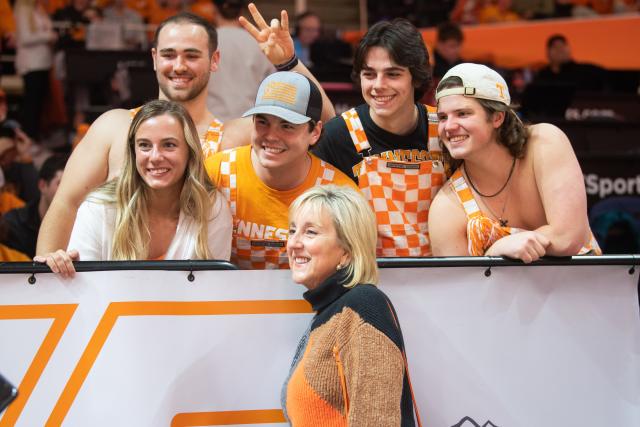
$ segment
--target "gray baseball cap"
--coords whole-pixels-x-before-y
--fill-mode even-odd
[[[285,71],[273,73],[263,80],[259,87],[254,107],[244,113],[242,117],[259,114],[266,114],[273,115],[293,124],[302,124],[312,120],[316,122],[320,120],[322,109],[322,97],[318,88],[313,82],[303,75],[296,72]]]

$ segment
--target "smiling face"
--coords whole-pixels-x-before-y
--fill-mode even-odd
[[[319,121],[310,132],[308,123],[298,124],[293,124],[273,115],[265,114],[256,114],[254,118],[254,128],[252,134],[252,154],[257,162],[257,167],[273,170],[289,171],[301,164],[305,164],[309,147],[315,144],[319,138],[322,125]]]
[[[293,280],[309,289],[314,289],[335,272],[338,265],[345,266],[349,260],[349,256],[339,241],[338,236],[331,217],[324,209],[318,211],[303,205],[291,216],[289,236],[287,243],[287,252]]]
[[[413,114],[414,108],[414,87],[411,74],[408,68],[396,64],[385,48],[376,46],[369,48],[360,75],[360,81],[363,98],[370,107],[372,117],[379,123],[409,114]]]
[[[186,142],[181,122],[170,114],[164,114],[147,119],[141,123],[135,135],[135,159],[137,172],[150,189],[157,190],[163,190],[167,189],[180,192],[183,184],[185,172],[189,158],[189,149]]]
[[[175,24],[168,24],[162,28],[158,37],[157,47],[151,49],[158,82],[162,98],[178,102],[187,102],[199,96],[205,96],[210,73],[216,70],[219,57],[219,51],[209,54],[208,35],[203,27],[189,23],[179,23]]]
[[[495,131],[502,123],[504,119],[504,113],[496,113],[489,117],[484,109],[476,99],[459,95],[451,95],[440,98],[438,102],[438,130],[439,136],[454,159],[467,159],[495,141]]]

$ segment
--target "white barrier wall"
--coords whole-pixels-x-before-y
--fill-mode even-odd
[[[38,274],[36,285],[27,285],[27,275],[0,275],[0,371],[20,388],[20,396],[0,418],[0,426],[105,426],[284,425],[279,401],[280,389],[298,340],[312,316],[301,296],[303,288],[290,282],[289,271],[195,271],[195,282],[187,282],[187,272],[145,271],[80,272],[73,281],[62,281],[50,274]],[[428,426],[554,426],[640,426],[640,318],[637,289],[639,273],[622,266],[494,267],[489,278],[481,267],[382,269],[381,287],[394,301],[404,333],[411,373],[424,424]]]

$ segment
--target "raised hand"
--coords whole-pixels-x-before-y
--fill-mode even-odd
[[[239,22],[254,38],[258,43],[263,52],[272,64],[276,65],[285,63],[293,57],[295,52],[293,41],[289,32],[289,20],[286,10],[281,11],[280,20],[273,18],[269,26],[257,8],[254,3],[249,3],[248,8],[256,25],[254,25],[243,17],[239,17]]]

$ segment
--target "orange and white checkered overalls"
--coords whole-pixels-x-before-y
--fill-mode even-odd
[[[204,136],[200,138],[201,145],[203,152],[203,160],[206,160],[210,156],[216,153],[220,150],[223,132],[223,124],[221,121],[214,117],[209,126]],[[139,111],[141,107],[138,107],[130,110],[132,118]]]
[[[414,162],[385,160],[370,154],[371,148],[361,122],[355,109],[347,111],[342,114],[357,152],[363,155],[363,159],[354,169],[361,191],[369,201],[376,215],[378,230],[377,257],[411,257],[430,256],[432,252],[429,238],[427,221],[430,206],[433,199],[445,180],[445,168],[437,131],[437,116],[435,107],[425,106],[428,113],[428,139],[427,143],[429,160]]]
[[[288,269],[289,265],[286,250],[286,237],[282,239],[250,239],[240,233],[238,227],[239,220],[237,212],[238,188],[236,150],[231,149],[222,152],[223,157],[220,163],[220,178],[218,189],[223,192],[229,203],[230,208],[234,223],[232,239],[231,262],[243,269]],[[335,171],[325,162],[319,159],[321,167],[321,175],[317,177],[314,185],[322,185],[334,182]],[[283,212],[283,222],[282,227],[288,227],[288,212]]]
[[[509,235],[523,231],[523,229],[513,227],[503,226],[497,221],[485,215],[480,209],[459,167],[453,174],[450,180],[450,184],[462,205],[468,218],[467,227],[468,253],[472,256],[484,256],[485,252],[498,240]],[[601,249],[592,233],[591,238],[589,242],[583,246],[577,255],[602,255]]]

